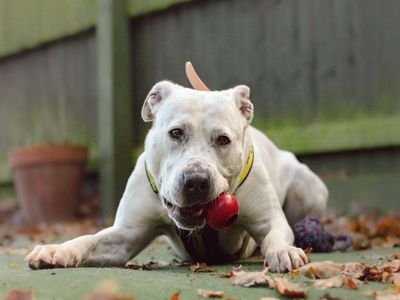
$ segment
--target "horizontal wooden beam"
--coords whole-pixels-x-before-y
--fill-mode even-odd
[[[356,117],[349,119],[309,123],[305,125],[296,125],[277,127],[270,127],[264,124],[264,120],[256,120],[254,125],[264,132],[281,148],[289,150],[298,154],[316,153],[340,151],[368,148],[376,148],[389,146],[400,145],[400,114],[388,116],[380,116],[368,115],[361,117]]]

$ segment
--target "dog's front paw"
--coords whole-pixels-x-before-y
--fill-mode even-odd
[[[282,247],[272,248],[267,251],[265,257],[264,265],[269,268],[270,271],[275,272],[288,272],[294,269],[296,269],[308,263],[308,258],[302,249],[292,246],[284,246]]]
[[[53,268],[72,267],[76,267],[81,263],[81,258],[76,248],[67,246],[63,244],[58,245],[39,245],[34,248],[33,251],[26,256],[25,261],[28,262],[29,267],[34,270],[39,269]]]

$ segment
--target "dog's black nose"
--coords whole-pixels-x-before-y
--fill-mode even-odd
[[[210,192],[211,187],[209,171],[208,173],[207,170],[197,167],[199,168],[189,168],[183,172],[182,179],[182,183],[183,187],[182,191],[186,202],[189,204],[194,204],[197,202],[206,200]]]

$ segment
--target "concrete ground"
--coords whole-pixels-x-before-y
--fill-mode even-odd
[[[133,296],[137,299],[170,299],[173,294],[180,292],[179,299],[204,299],[197,294],[197,288],[225,291],[225,299],[243,299],[250,300],[265,297],[274,297],[279,298],[279,294],[275,291],[264,287],[252,288],[233,286],[229,279],[219,277],[217,273],[194,273],[188,270],[188,266],[167,265],[175,258],[166,244],[162,243],[153,243],[134,260],[138,263],[144,263],[152,261],[160,262],[163,266],[154,270],[138,270],[114,268],[86,268],[54,269],[33,271],[29,269],[24,261],[24,255],[10,254],[0,254],[0,299],[5,299],[8,292],[12,289],[32,290],[37,300],[48,299],[84,299],[89,295],[102,283],[111,281],[115,283],[120,293]],[[356,261],[368,263],[377,263],[379,260],[378,256],[396,253],[400,253],[400,248],[389,248],[376,250],[356,251],[343,253],[309,254],[312,261],[332,260],[336,262],[345,262]],[[359,290],[351,290],[347,288],[334,288],[321,291],[310,288],[307,299],[319,299],[327,293],[333,297],[339,297],[343,299],[374,299],[364,294],[367,290],[386,290],[390,288],[387,284],[373,283],[363,284]],[[214,267],[221,272],[227,272],[232,270],[233,265],[241,264],[244,271],[262,271],[262,262],[259,258]],[[290,280],[310,285],[310,280],[302,276],[289,276]]]

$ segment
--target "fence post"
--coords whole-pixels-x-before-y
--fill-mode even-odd
[[[103,216],[107,218],[113,217],[133,165],[132,159],[133,143],[133,125],[131,79],[132,81],[131,71],[129,21],[126,8],[127,4],[125,0],[97,0],[98,7],[96,32],[97,44],[97,87],[98,109],[99,188],[101,200],[101,208]]]

